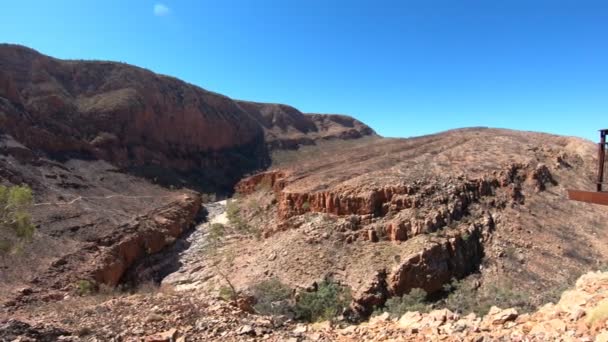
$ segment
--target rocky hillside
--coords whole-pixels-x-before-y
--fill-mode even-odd
[[[414,311],[392,319],[386,314],[374,317],[368,322],[359,325],[325,322],[310,324],[297,323],[280,318],[252,314],[218,300],[205,297],[196,292],[185,295],[165,290],[122,296],[107,294],[90,297],[70,298],[60,303],[3,319],[0,315],[0,335],[8,341],[19,338],[23,340],[54,341],[61,339],[65,341],[121,340],[170,342],[175,341],[298,341],[302,342],[351,341],[540,341],[608,341],[608,273],[587,273],[555,303],[549,303],[533,313],[521,313],[514,309],[493,307],[487,315],[478,317],[474,314],[462,315],[445,309],[422,313]]]
[[[442,295],[446,285],[462,278],[461,288],[468,288],[480,298],[491,298],[494,291],[502,291],[511,303],[528,310],[556,297],[564,284],[571,284],[581,272],[600,267],[607,256],[605,223],[608,213],[603,207],[567,201],[566,188],[593,189],[595,163],[595,145],[582,139],[527,132],[477,128],[458,130],[412,139],[382,139],[355,146],[311,153],[311,157],[243,180],[236,187],[241,196],[232,204],[245,223],[265,238],[253,245],[247,240],[226,245],[225,249],[235,248],[242,256],[225,265],[237,285],[245,289],[261,279],[276,277],[293,288],[305,288],[329,276],[351,288],[354,294],[353,313],[365,317],[389,298],[406,294],[413,288],[421,288],[430,294]]]
[[[319,141],[333,140],[338,139],[342,140],[355,139],[367,136],[375,136],[375,132],[370,127],[351,117],[343,115],[317,114],[304,114],[292,107],[284,105],[259,103],[239,101],[239,105],[262,126],[265,132],[265,139],[270,149],[294,149],[304,145],[313,145]]]
[[[185,188],[223,195],[230,193],[235,183],[247,173],[267,167],[270,162],[270,150],[285,147],[292,149],[321,140],[344,140],[375,134],[370,128],[349,117],[333,115],[306,115],[288,106],[237,101],[170,77],[125,64],[111,62],[59,60],[21,46],[0,44],[0,182],[5,185],[24,184],[33,189],[35,205],[30,209],[37,229],[33,239],[22,252],[12,255],[0,254],[0,301],[12,305],[61,298],[62,294],[76,289],[78,282],[113,285],[121,282],[125,272],[141,259],[170,245],[204,216],[200,195]],[[6,232],[0,231],[0,243]]]
[[[104,160],[122,169],[175,184],[183,184],[215,190],[227,190],[246,173],[263,168],[269,164],[267,146],[296,148],[300,144],[312,144],[316,139],[351,138],[374,134],[370,128],[350,117],[334,115],[305,115],[290,106],[237,101],[167,76],[159,75],[147,70],[122,63],[91,61],[58,60],[21,46],[1,44],[0,52],[0,129],[35,153],[43,153],[55,159],[67,159],[73,157]]]
[[[605,207],[567,201],[565,189],[593,189],[596,145],[582,139],[527,132],[481,128],[460,129],[411,139],[386,139],[376,136],[372,129],[355,119],[340,115],[305,114],[286,105],[236,101],[166,76],[121,63],[58,60],[20,46],[0,45],[0,180],[3,185],[24,184],[32,188],[35,202],[30,210],[37,229],[31,242],[0,255],[0,339],[22,336],[42,340],[122,340],[171,341],[178,338],[238,340],[260,338],[275,340],[424,340],[428,336],[449,340],[517,339],[524,334],[541,341],[561,334],[573,339],[605,338],[606,275],[596,273],[584,277],[556,306],[549,305],[584,272],[605,267],[608,213]],[[376,314],[401,301],[412,301],[417,293],[423,303],[405,304],[405,309],[421,306],[430,313],[399,310],[399,318]],[[202,206],[208,198],[190,189],[228,194],[235,190],[234,198]],[[304,324],[319,317],[332,318],[332,323]]]

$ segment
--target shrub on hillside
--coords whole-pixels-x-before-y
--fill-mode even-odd
[[[429,307],[426,302],[427,293],[423,289],[417,288],[413,288],[410,292],[399,297],[395,297],[389,298],[381,309],[377,310],[375,314],[379,314],[387,311],[393,318],[399,317],[409,311],[427,312]]]
[[[92,282],[88,280],[80,280],[76,282],[76,290],[78,294],[82,296],[86,296],[91,294],[95,292],[95,284]]]
[[[6,186],[0,185],[0,228],[3,232],[0,236],[0,253],[12,251],[20,248],[23,242],[31,240],[35,231],[35,227],[32,221],[30,211],[33,201],[33,197],[31,189],[26,186]]]
[[[447,308],[454,312],[465,313],[473,312],[480,316],[485,315],[493,305],[503,308],[508,308],[512,307],[516,308],[521,312],[529,312],[534,308],[530,301],[531,296],[527,293],[519,289],[515,288],[509,283],[504,283],[499,285],[491,284],[482,289],[478,289],[471,281],[465,279],[461,280],[453,280],[452,283],[445,286],[445,290],[449,292],[448,296],[445,299],[445,304]]]
[[[292,290],[286,285],[280,282],[280,280],[276,278],[265,280],[253,286],[251,290],[252,294],[256,299],[256,304],[254,307],[258,313],[266,315],[287,315],[293,311],[291,300],[292,294]]]
[[[347,308],[352,298],[349,289],[329,280],[325,280],[318,285],[317,291],[302,293],[297,300],[294,309],[297,318],[311,322],[327,320],[331,320],[341,314],[343,310]]]
[[[248,224],[243,217],[241,209],[236,201],[232,200],[228,200],[226,206],[226,215],[231,225],[238,233],[243,234],[251,234],[259,238],[261,236],[261,232],[259,230],[255,229]]]

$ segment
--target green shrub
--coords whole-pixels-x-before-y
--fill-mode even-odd
[[[3,232],[4,237],[0,242],[0,253],[5,253],[14,250],[19,250],[23,242],[30,241],[33,237],[36,228],[32,222],[30,211],[33,201],[33,197],[31,189],[26,186],[6,186],[0,185],[0,228]]]
[[[232,200],[228,200],[226,204],[226,215],[229,221],[232,223],[239,220],[240,218],[240,209],[236,201]]]
[[[470,238],[470,234],[467,232],[466,232],[461,236],[462,238],[462,240],[466,242]]]
[[[530,301],[531,296],[520,289],[514,288],[511,284],[507,283],[499,285],[492,284],[482,289],[477,289],[475,285],[470,281],[464,279],[459,281],[453,279],[452,283],[445,286],[445,290],[450,292],[445,299],[445,306],[452,311],[456,312],[465,313],[473,312],[480,316],[485,315],[493,305],[504,308],[512,307],[516,308],[521,312],[529,312],[534,308]]]
[[[223,224],[219,223],[213,223],[209,228],[209,232],[208,239],[215,240],[220,240],[226,233],[226,228]]]
[[[305,201],[302,206],[302,209],[306,211],[308,211],[310,208],[310,203],[307,201]]]
[[[387,311],[391,317],[399,317],[409,311],[427,312],[429,307],[427,306],[426,301],[427,293],[423,289],[417,288],[413,288],[410,292],[399,297],[392,297],[387,300],[382,309],[376,311],[375,314],[379,314]]]
[[[95,292],[95,287],[94,283],[88,280],[79,280],[76,284],[76,288],[77,292],[80,296],[84,296],[89,295]]]
[[[292,296],[292,291],[289,287],[282,283],[276,277],[268,280],[265,280],[253,286],[251,290],[253,295],[256,299],[257,303],[254,307],[258,313],[266,315],[285,315],[289,313],[293,310],[290,300]]]
[[[242,234],[252,234],[258,237],[262,236],[260,231],[253,229],[250,225],[246,223],[241,214],[241,209],[238,205],[236,201],[228,200],[226,207],[226,215],[230,223],[234,229],[238,232]]]
[[[313,292],[308,292],[302,293],[296,302],[294,310],[297,318],[311,322],[327,320],[331,320],[340,314],[349,304],[351,300],[350,290],[335,283],[328,280],[326,280],[319,284],[317,290]]]

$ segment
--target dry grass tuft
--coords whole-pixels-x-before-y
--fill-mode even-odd
[[[592,309],[587,312],[587,324],[591,326],[604,321],[608,320],[608,299],[605,299]]]

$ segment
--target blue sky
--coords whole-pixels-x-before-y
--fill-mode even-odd
[[[352,115],[369,124],[382,135],[407,137],[467,126],[487,126],[540,131],[579,136],[595,140],[598,128],[608,128],[608,1],[512,0],[398,0],[352,1],[335,0],[166,0],[162,1],[124,0],[89,1],[1,0],[0,21],[0,41],[23,44],[58,58],[116,60],[145,67],[157,72],[174,76],[208,89],[239,99],[290,104],[305,112],[344,113]]]

